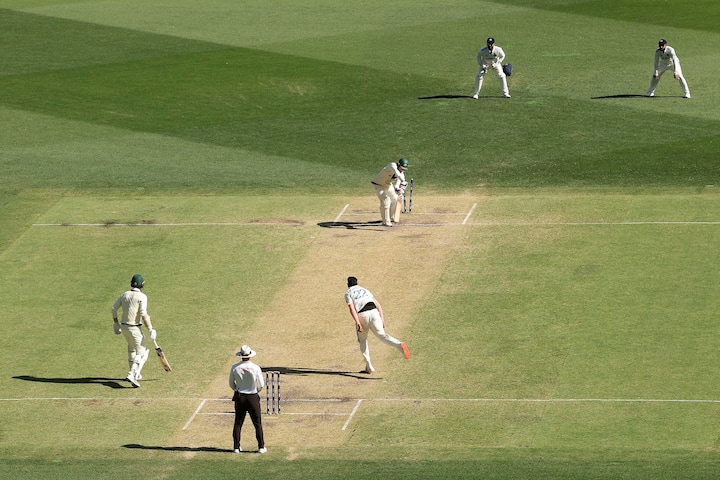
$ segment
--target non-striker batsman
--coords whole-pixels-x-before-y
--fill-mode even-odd
[[[148,328],[150,339],[155,341],[157,334],[156,330],[152,327],[151,319],[147,311],[147,297],[142,291],[145,282],[143,276],[135,273],[130,282],[131,289],[121,294],[112,306],[113,325],[115,335],[123,334],[128,344],[128,361],[130,369],[126,378],[135,388],[140,387],[141,371],[149,355],[149,350],[146,345],[145,338],[142,329],[143,325]],[[118,312],[122,308],[122,320],[118,320]]]

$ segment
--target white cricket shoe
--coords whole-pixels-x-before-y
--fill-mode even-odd
[[[691,96],[689,93],[685,95],[684,98],[689,99],[691,98]]]
[[[267,448],[263,447],[261,448],[259,448],[258,452],[259,454],[263,454],[267,452]]]
[[[242,452],[242,448],[241,447],[236,449],[234,449],[233,452],[234,453],[240,454],[238,453]]]
[[[137,379],[134,374],[130,373],[127,374],[126,380],[130,382],[133,386],[134,388],[138,388],[141,386],[140,385]]]
[[[475,94],[471,97],[474,99],[478,99],[479,98],[479,94]]]
[[[512,97],[508,94],[506,94],[502,96],[504,96],[504,98],[510,98]]]

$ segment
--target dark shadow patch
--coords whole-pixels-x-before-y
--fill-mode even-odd
[[[100,377],[59,378],[50,378],[36,377],[27,375],[13,376],[12,378],[20,380],[45,383],[70,384],[99,384],[114,389],[135,388],[130,385],[126,386],[117,382],[124,382],[124,379],[116,379]]]
[[[316,225],[325,228],[335,228],[356,229],[361,228],[365,230],[376,230],[381,231],[386,229],[388,227],[380,227],[382,222],[381,221],[359,222],[337,222],[334,221],[330,222],[321,222]]]
[[[646,97],[646,95],[634,94],[615,94],[617,95],[613,95],[599,96],[591,97],[591,99],[599,99],[618,98],[642,98]]]
[[[174,446],[152,446],[137,444],[126,444],[121,447],[129,449],[152,450],[168,451],[187,452],[202,452],[225,453],[232,453],[233,449],[224,449],[213,447],[196,447]]]
[[[376,377],[366,373],[324,369],[303,368],[297,367],[287,367],[275,366],[273,367],[263,367],[262,371],[279,371],[281,374],[290,375],[306,376],[311,375],[321,375],[342,376],[360,379],[365,379],[378,380],[383,378],[381,377]]]
[[[468,98],[472,98],[472,96],[470,95],[434,95],[436,96],[432,96],[418,97],[419,100],[440,99],[447,99]]]

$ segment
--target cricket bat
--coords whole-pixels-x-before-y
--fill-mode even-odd
[[[162,365],[165,371],[169,372],[173,371],[162,349],[158,344],[156,340],[153,340],[157,354]]]
[[[404,198],[404,194],[398,197],[398,200],[396,204],[395,212],[393,218],[394,218],[396,222],[399,222],[401,213],[404,211],[403,205],[405,202]]]

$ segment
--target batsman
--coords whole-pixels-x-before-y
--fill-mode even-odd
[[[142,329],[143,325],[148,328],[150,340],[154,342],[158,334],[151,324],[151,319],[147,311],[147,297],[142,291],[145,283],[142,275],[134,274],[130,283],[131,289],[121,294],[112,306],[113,326],[115,335],[123,334],[128,344],[128,357],[129,371],[126,378],[135,388],[140,388],[141,371],[149,356],[150,351],[147,347]],[[122,308],[122,321],[118,320],[118,312]]]
[[[409,161],[405,158],[400,158],[397,162],[393,162],[389,164],[380,172],[375,177],[371,182],[380,201],[380,205],[381,221],[384,226],[392,227],[393,222],[399,222],[399,213],[401,209],[398,206],[407,185],[404,172],[409,168]]]

